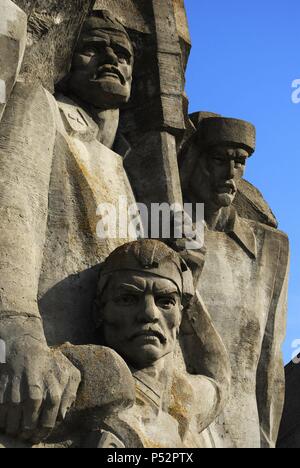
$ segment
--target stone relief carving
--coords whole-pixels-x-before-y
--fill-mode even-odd
[[[284,379],[280,348],[284,334],[289,256],[288,238],[278,230],[275,217],[257,189],[243,179],[246,163],[255,150],[255,128],[250,123],[207,113],[189,114],[184,88],[184,75],[191,46],[183,0],[4,0],[0,7],[0,47],[4,63],[0,72],[0,342],[6,343],[7,361],[0,365],[0,447],[86,447],[106,448],[163,447],[275,447],[283,407]],[[133,206],[139,203],[205,203],[205,248],[187,252],[184,239],[136,240],[146,234],[140,221],[140,231],[128,236],[98,239],[99,204],[117,205],[121,195]]]
[[[243,177],[248,158],[252,155],[255,149],[255,129],[250,123],[234,119],[206,115],[200,122],[197,131],[186,145],[180,158],[183,189],[185,198],[205,202],[206,240],[207,254],[199,290],[230,355],[233,376],[230,401],[223,413],[209,430],[216,446],[241,447],[275,447],[282,411],[284,391],[284,380],[281,347],[284,337],[289,259],[289,248],[287,236],[279,231],[256,221],[240,218],[233,204],[237,191],[238,184]]]
[[[1,6],[0,35],[2,47],[1,54],[0,90],[0,121],[20,70],[25,50],[27,26],[27,21],[25,13],[10,0],[3,0]]]
[[[182,447],[201,447],[203,443],[201,433],[215,417],[226,402],[230,374],[226,353],[221,340],[204,309],[199,311],[193,305],[194,290],[192,274],[179,254],[159,241],[143,240],[123,245],[115,250],[102,265],[94,308],[94,317],[98,340],[98,345],[77,346],[66,344],[56,349],[71,361],[81,372],[82,380],[74,408],[69,412],[65,421],[57,426],[53,433],[48,435],[46,442],[34,446],[41,448],[57,447],[65,448],[70,447],[101,448],[116,447],[120,448],[149,447],[173,448]],[[206,349],[206,354],[212,353],[219,365],[212,367],[209,375],[201,375],[201,369],[205,368],[201,360],[205,353],[195,356],[194,370],[190,373],[192,363],[189,354],[197,352],[202,347]],[[183,316],[188,321],[196,320],[201,329],[199,336],[194,333],[197,343],[190,343],[191,333],[185,345],[181,346],[188,333],[182,329]]]

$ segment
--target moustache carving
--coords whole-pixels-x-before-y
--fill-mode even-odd
[[[95,79],[96,80],[100,79],[102,76],[102,75],[106,73],[114,75],[118,77],[122,85],[125,85],[126,81],[124,76],[120,70],[116,67],[112,65],[104,65],[100,67],[99,67],[96,74]]]
[[[130,339],[131,341],[141,336],[153,336],[157,337],[162,344],[166,343],[166,338],[163,333],[159,330],[153,327],[149,327],[145,328],[145,327],[139,330],[138,330],[134,333],[133,334]]]

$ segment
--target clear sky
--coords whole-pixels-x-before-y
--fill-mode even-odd
[[[290,362],[293,350],[292,345],[294,340],[300,340],[300,225],[299,221],[300,183],[300,104],[296,105],[292,101],[292,82],[300,77],[300,0],[253,0],[249,1],[233,0],[185,0],[193,45],[187,76],[187,90],[190,101],[190,111],[205,110],[251,121],[257,128],[257,151],[248,164],[246,178],[260,189],[271,206],[279,221],[281,229],[289,234],[291,245],[291,268],[289,298],[288,332],[284,348],[285,361]]]

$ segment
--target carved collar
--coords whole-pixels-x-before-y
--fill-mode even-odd
[[[148,402],[152,408],[158,411],[161,409],[162,401],[162,386],[159,382],[155,381],[145,373],[141,371],[137,371],[132,369],[135,381],[137,393],[142,397],[142,399]]]
[[[65,128],[68,134],[84,141],[91,141],[96,139],[99,131],[98,125],[83,107],[78,103],[68,97],[61,94],[56,95],[57,102]],[[128,142],[122,134],[118,131],[114,144],[113,151],[123,157],[123,159],[130,153],[131,148]]]

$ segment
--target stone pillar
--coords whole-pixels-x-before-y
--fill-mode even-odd
[[[136,194],[138,202],[142,202],[148,205],[152,202],[182,203],[182,199],[177,162],[177,143],[183,135],[185,129],[184,108],[184,73],[190,48],[190,42],[183,0],[120,0],[116,1],[96,0],[95,9],[108,8],[124,23],[135,46],[135,65],[132,97],[127,107],[123,111],[121,117],[121,128],[123,133],[129,141],[132,147],[132,151],[125,163],[128,174]]]

